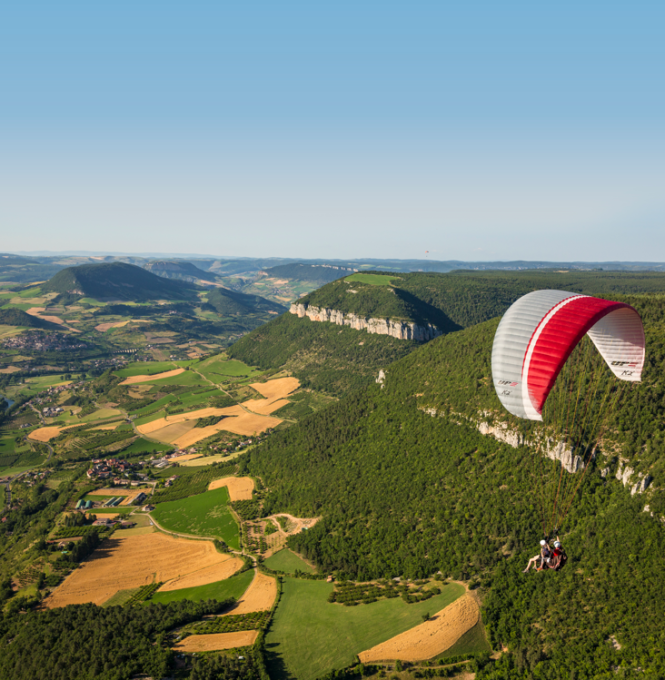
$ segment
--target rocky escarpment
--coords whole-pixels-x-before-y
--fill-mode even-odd
[[[364,330],[369,333],[386,335],[403,340],[413,340],[421,342],[426,342],[442,334],[440,330],[431,324],[424,326],[411,322],[402,322],[387,318],[367,318],[350,313],[346,313],[333,309],[323,308],[301,303],[295,303],[290,306],[290,313],[302,318],[306,317],[315,322],[328,322],[343,326],[348,326],[356,330]]]
[[[568,446],[562,441],[556,442],[548,438],[541,450],[550,460],[559,460],[566,471],[572,474],[584,469],[584,460],[578,455],[574,454],[572,447]],[[485,421],[472,422],[481,434],[492,436],[499,441],[506,443],[515,448],[522,444],[534,446],[534,442],[525,440],[520,432],[510,429],[506,423],[491,424]],[[625,466],[621,460],[615,476],[624,486],[629,488],[632,495],[644,493],[653,480],[652,476],[634,472],[633,468]],[[434,418],[439,415],[436,409],[431,407],[425,407],[420,409]],[[609,473],[609,468],[605,468],[601,470],[601,477],[606,478]],[[460,414],[455,414],[459,417],[467,419]]]

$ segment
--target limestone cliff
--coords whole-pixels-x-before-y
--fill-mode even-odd
[[[566,471],[572,474],[584,469],[584,460],[578,455],[574,454],[573,449],[562,441],[556,442],[547,438],[545,445],[542,449],[545,456],[553,460],[559,460]],[[533,442],[524,439],[520,432],[510,429],[507,423],[491,424],[483,419],[478,422],[471,421],[481,434],[492,436],[499,441],[506,443],[515,448],[522,444],[533,446]],[[632,495],[644,493],[654,479],[649,475],[634,472],[633,468],[624,465],[621,460],[615,476],[624,486],[629,488]],[[433,417],[440,415],[435,408],[429,407],[419,407],[423,412]],[[607,478],[609,467],[605,467],[599,472],[603,478]],[[454,414],[455,416],[466,419],[462,414]]]
[[[386,318],[368,318],[332,309],[323,308],[301,303],[293,303],[290,308],[290,313],[302,318],[306,317],[315,322],[325,321],[342,326],[348,326],[356,330],[364,330],[369,333],[386,335],[403,340],[413,340],[421,342],[426,342],[442,334],[440,330],[431,324],[423,326],[410,322],[403,322]]]

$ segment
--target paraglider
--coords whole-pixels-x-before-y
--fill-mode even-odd
[[[522,441],[537,447],[533,465],[543,465],[544,454],[560,466],[558,483],[555,478],[548,486],[542,485],[537,497],[545,540],[561,526],[566,517],[592,457],[609,423],[622,393],[621,385],[640,382],[645,361],[645,339],[642,321],[636,309],[625,303],[557,290],[539,290],[521,297],[507,310],[496,331],[492,352],[492,376],[498,399],[508,412],[524,421]],[[570,473],[582,470],[579,481],[570,481],[575,475],[563,475],[564,468]],[[539,429],[535,427],[535,422],[543,423]]]

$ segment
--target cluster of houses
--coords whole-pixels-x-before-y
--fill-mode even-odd
[[[92,468],[89,468],[86,474],[89,479],[109,480],[113,477],[113,483],[117,485],[132,486],[136,486],[144,482],[148,479],[147,475],[135,471],[142,469],[145,464],[144,460],[137,463],[130,463],[124,460],[113,458],[105,459],[92,459]],[[125,477],[120,477],[119,475],[126,475],[133,472],[136,479],[131,480]]]
[[[42,415],[45,417],[54,417],[64,412],[64,408],[55,406],[49,406],[51,407],[46,407],[42,409]]]
[[[50,351],[72,351],[78,349],[86,348],[87,344],[74,337],[59,333],[43,333],[34,331],[29,333],[25,333],[6,339],[3,344],[6,348],[45,352]]]
[[[119,520],[104,518],[95,520],[92,524],[94,526],[106,527],[117,526],[122,529],[132,528],[136,526],[136,522],[134,522],[127,520]]]

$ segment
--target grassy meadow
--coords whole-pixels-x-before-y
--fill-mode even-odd
[[[362,283],[366,284],[384,286],[390,285],[392,281],[401,278],[398,276],[392,276],[381,274],[355,273],[350,276],[345,278],[345,281]]]
[[[247,589],[254,576],[254,571],[250,569],[242,573],[233,576],[225,580],[205,585],[164,592],[156,592],[148,602],[166,604],[180,600],[202,601],[210,599],[221,601],[231,597],[239,599]]]
[[[152,514],[154,518],[165,530],[179,533],[220,538],[233,549],[239,549],[239,543],[238,526],[228,507],[229,495],[226,486],[212,491],[208,491],[180,500],[163,502],[158,504]]]
[[[284,548],[265,560],[265,565],[272,570],[281,571],[292,574],[297,570],[307,573],[313,573],[314,569],[297,555],[287,548]]]
[[[352,664],[357,654],[421,623],[423,614],[438,612],[464,594],[464,586],[455,583],[444,586],[441,594],[420,603],[407,604],[401,598],[383,599],[371,604],[348,607],[327,602],[328,595],[333,591],[333,585],[326,582],[284,578],[282,595],[266,640],[269,657],[271,677],[278,678],[296,677],[300,680],[314,680],[333,668],[341,668]]]

